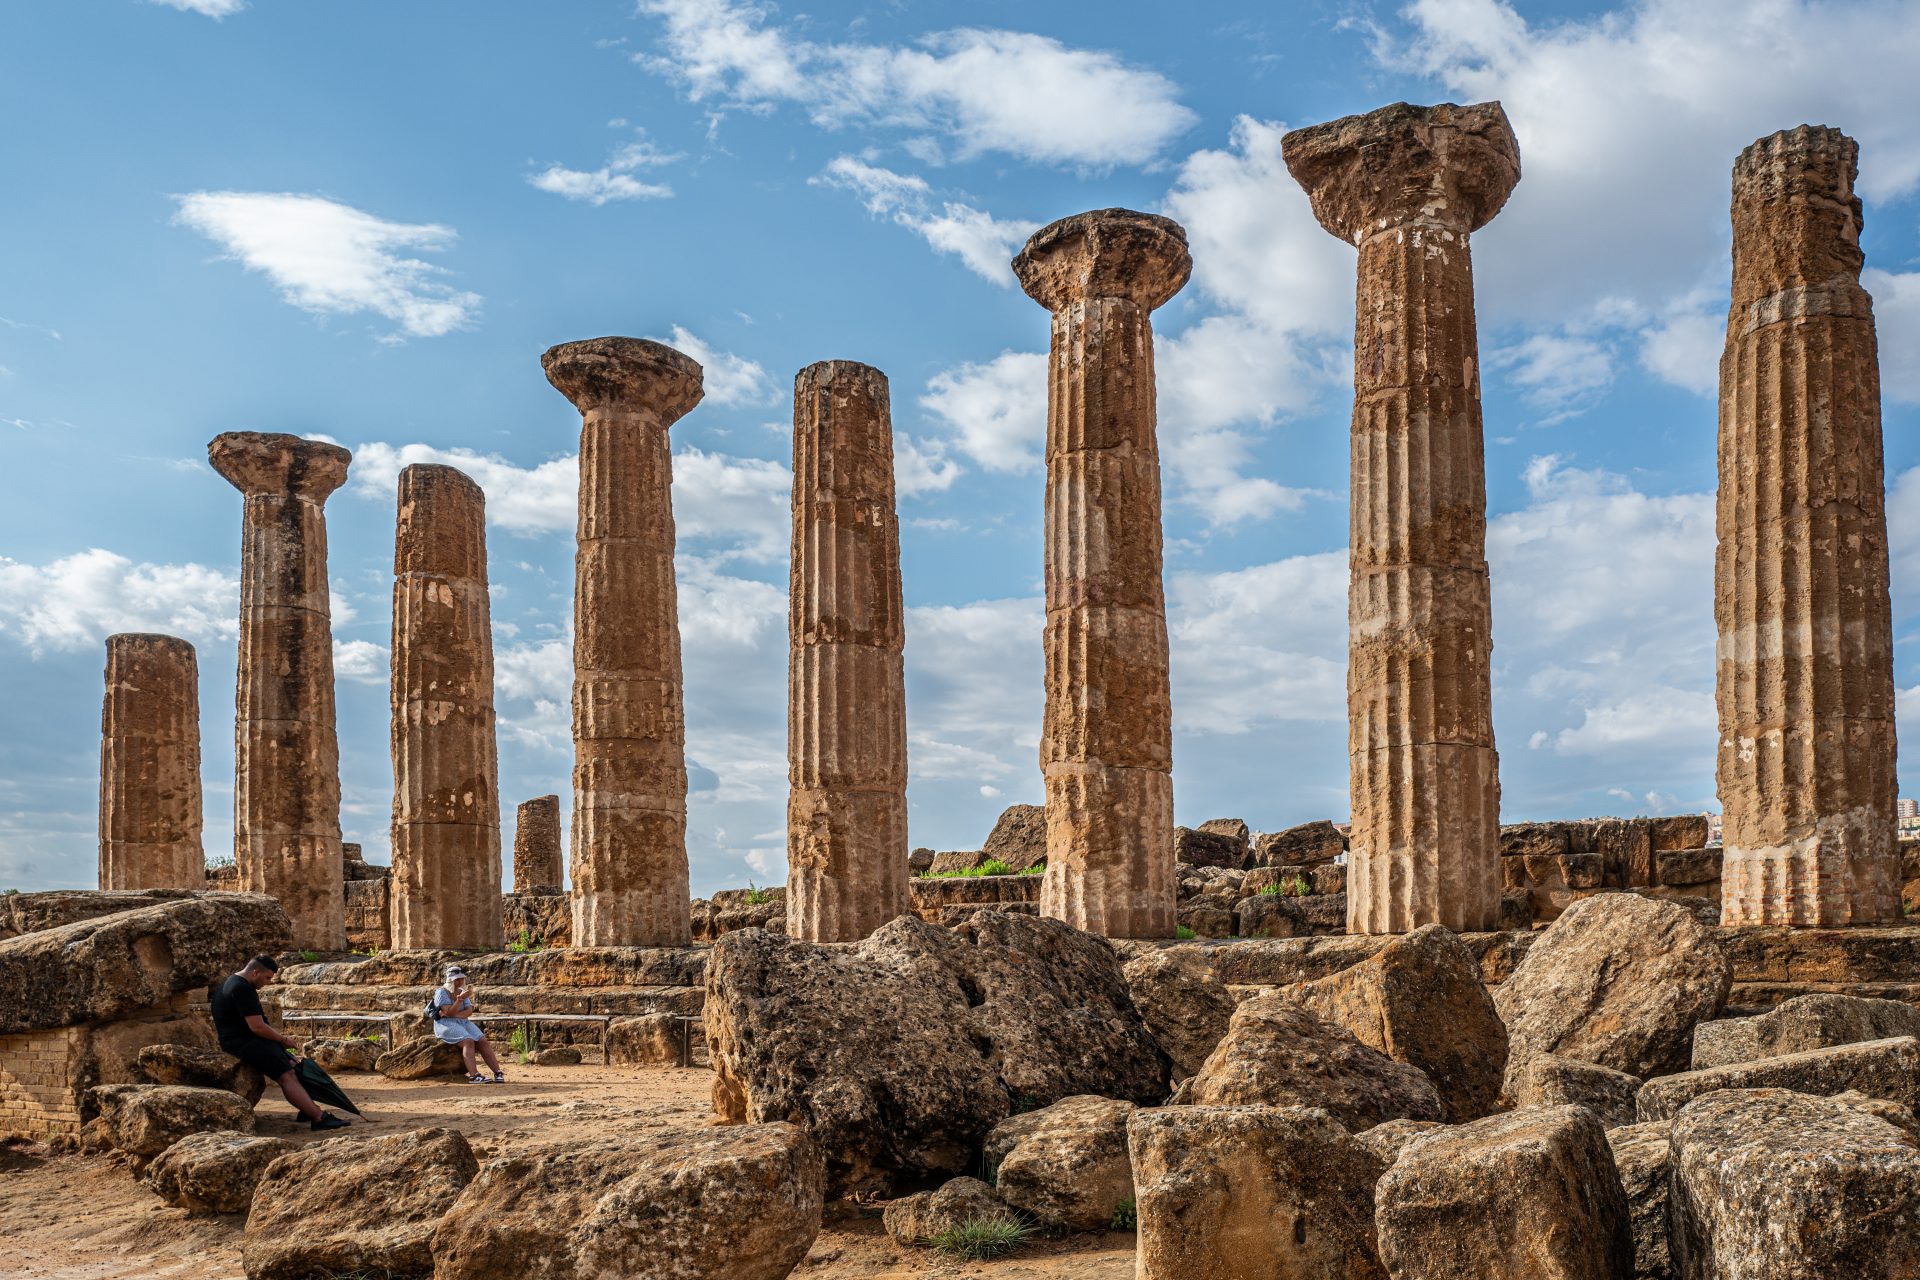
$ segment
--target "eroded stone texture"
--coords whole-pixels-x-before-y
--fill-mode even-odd
[[[857,941],[907,909],[907,761],[903,651],[904,629],[888,383],[881,371],[850,361],[825,361],[804,368],[795,379],[793,517],[790,598],[789,763],[787,932],[790,937],[819,942]]]
[[[345,946],[339,776],[324,502],[345,480],[352,455],[340,446],[283,434],[232,432],[219,435],[208,445],[209,463],[244,495],[239,642],[236,703],[235,856],[242,891],[268,894],[280,900],[293,924],[295,947],[335,951]]]
[[[1876,337],[1870,296],[1860,287],[1862,203],[1854,193],[1857,144],[1833,128],[1803,126],[1758,140],[1736,160],[1733,177],[1733,285],[1720,387],[1716,578],[1718,783],[1724,814],[1723,924],[1833,925],[1900,920],[1900,865],[1895,840],[1895,736],[1889,572]]]
[[[452,467],[416,463],[399,475],[391,660],[391,744],[395,783],[392,824],[392,874],[389,887],[391,946],[400,949],[497,949],[502,945],[501,868],[492,648],[485,534],[485,497],[478,484]]]
[[[198,682],[196,654],[190,642],[165,635],[120,634],[107,637],[101,749],[99,828],[99,887],[104,890],[164,888],[204,889],[205,861],[202,840]]]
[[[563,888],[565,883],[560,841],[559,796],[547,795],[522,802],[518,808],[513,859],[514,891],[520,893]]]
[[[1012,264],[1025,292],[1052,313],[1046,458],[1046,701],[1041,748],[1048,830],[1042,913],[1111,937],[1168,937],[1175,931],[1169,656],[1162,575],[1161,501],[1151,313],[1182,288],[1192,269],[1183,228],[1166,218],[1111,208],[1066,218],[1037,231]]]
[[[1431,922],[1462,931],[1499,928],[1500,898],[1498,765],[1491,718],[1489,581],[1485,557],[1485,482],[1470,235],[1496,216],[1521,174],[1517,144],[1499,103],[1415,107],[1403,103],[1287,134],[1283,155],[1325,229],[1359,248],[1351,473],[1348,702],[1352,809],[1348,869],[1348,930],[1357,933],[1404,932]]]
[[[547,377],[581,411],[580,498],[576,566],[573,719],[575,754],[571,873],[575,947],[685,945],[691,937],[686,830],[685,719],[675,577],[669,428],[702,399],[702,369],[689,357],[654,341],[608,336],[555,346],[541,357]]]

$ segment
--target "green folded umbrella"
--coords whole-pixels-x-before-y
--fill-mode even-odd
[[[358,1116],[362,1114],[326,1071],[310,1058],[300,1058],[295,1065],[295,1074],[309,1095],[317,1104],[338,1106]]]

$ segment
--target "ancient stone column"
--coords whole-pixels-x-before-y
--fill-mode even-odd
[[[1491,636],[1482,426],[1470,235],[1497,215],[1521,174],[1517,144],[1500,104],[1395,106],[1288,133],[1283,155],[1325,229],[1358,247],[1351,474],[1348,703],[1352,824],[1347,875],[1348,931],[1397,934],[1434,922],[1457,931],[1497,928],[1500,898],[1498,769],[1491,714]]]
[[[454,467],[412,464],[399,473],[391,654],[391,745],[394,775],[390,901],[391,946],[400,949],[497,949],[502,945],[501,865],[491,630],[485,533],[485,497],[479,485]]]
[[[559,796],[547,795],[523,802],[518,808],[513,862],[515,893],[562,889],[565,883],[560,842]]]
[[[1045,537],[1045,707],[1041,751],[1046,796],[1047,868],[1042,888],[1042,913],[1111,937],[1166,937],[1175,932],[1169,659],[1162,576],[1162,529],[1151,312],[1183,287],[1192,268],[1183,228],[1163,217],[1114,208],[1068,217],[1036,232],[1012,264],[1025,292],[1052,313],[1049,371]]]
[[[576,753],[571,867],[574,946],[686,945],[691,939],[682,673],[675,578],[669,428],[702,399],[702,369],[694,360],[657,342],[608,336],[556,346],[541,357],[547,378],[581,410],[580,495],[576,566],[573,728]]]
[[[210,464],[244,494],[236,729],[235,854],[241,889],[277,897],[291,919],[294,947],[337,951],[345,945],[338,758],[324,502],[345,480],[351,455],[339,446],[288,435],[236,432],[219,435],[209,445]]]
[[[810,365],[796,376],[794,399],[793,543],[790,570],[789,763],[787,936],[818,942],[857,941],[906,910],[908,877],[903,613],[888,382],[879,370],[854,362],[830,361]]]
[[[164,635],[120,634],[107,637],[102,726],[99,826],[99,889],[206,888],[206,872],[202,836],[198,679],[195,649],[188,641]]]
[[[1720,368],[1715,614],[1717,623],[1718,787],[1723,809],[1723,923],[1828,926],[1900,921],[1900,862],[1896,841],[1895,694],[1876,334],[1870,297],[1860,286],[1862,208],[1854,192],[1857,144],[1835,129],[1803,126],[1761,139],[1741,154],[1733,169],[1733,278],[1726,345]]]

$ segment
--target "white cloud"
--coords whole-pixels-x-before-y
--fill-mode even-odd
[[[683,540],[706,540],[724,548],[724,555],[762,562],[782,561],[788,553],[792,527],[791,507],[792,475],[788,466],[771,460],[732,457],[688,447],[674,455],[674,512],[677,535]]]
[[[150,3],[183,11],[197,13],[218,20],[244,10],[248,7],[248,0],[146,0]]]
[[[934,212],[928,184],[918,176],[904,175],[843,155],[831,161],[823,173],[808,181],[858,193],[870,215],[886,218],[924,238],[935,251],[955,255],[975,275],[1009,289],[1016,283],[1010,266],[1013,256],[1041,224],[1022,220],[1003,220],[965,203],[942,201],[939,213]]]
[[[1920,404],[1920,272],[1895,273],[1869,267],[1863,274],[1863,284],[1873,296],[1879,347],[1882,392],[1888,399],[1908,404]]]
[[[97,547],[38,566],[0,557],[0,633],[12,634],[37,656],[50,651],[77,651],[100,645],[110,633],[159,632],[198,642],[237,639],[240,589],[234,575],[197,564],[136,563],[126,557]]]
[[[792,102],[822,128],[881,127],[912,130],[914,150],[930,155],[944,145],[959,159],[994,151],[1036,161],[1087,167],[1148,161],[1196,120],[1178,101],[1176,86],[1156,72],[1128,66],[1112,54],[1068,47],[1051,38],[1025,33],[965,28],[929,35],[915,47],[816,43],[768,23],[769,9],[721,0],[642,0],[640,11],[663,20],[662,56],[642,55],[635,61],[682,81],[691,99],[756,110]]]
[[[1047,358],[1046,354],[1007,351],[982,364],[966,363],[934,375],[919,403],[946,425],[954,446],[986,471],[1000,473],[1028,472],[1039,467],[1046,435],[1047,389]]]
[[[704,402],[720,406],[747,406],[772,404],[779,399],[778,391],[762,366],[755,361],[713,348],[681,325],[673,325],[670,338],[658,339],[700,363],[703,369]]]
[[[573,200],[600,206],[613,201],[671,198],[674,193],[670,186],[660,183],[643,182],[632,175],[637,170],[669,165],[683,158],[680,154],[663,153],[642,138],[617,147],[604,165],[594,171],[575,170],[556,164],[528,177],[527,181],[536,188]]]
[[[1684,310],[1645,329],[1640,338],[1640,361],[1643,367],[1664,381],[1703,396],[1716,396],[1718,389],[1718,363],[1725,337],[1725,314]]]
[[[385,686],[390,680],[389,651],[387,647],[363,640],[342,640],[335,638],[334,643],[334,669],[336,678],[357,683]]]
[[[896,430],[894,437],[894,454],[896,491],[899,497],[911,497],[921,493],[946,491],[964,471],[959,463],[947,457],[944,443],[940,441],[917,441]]]
[[[576,530],[578,495],[578,455],[566,455],[524,469],[495,454],[482,454],[466,448],[442,449],[417,442],[396,446],[382,441],[355,445],[349,483],[357,497],[395,502],[399,472],[414,464],[438,464],[457,468],[479,484],[486,495],[488,523],[496,527],[523,534]]]
[[[445,270],[417,258],[401,256],[404,250],[440,251],[455,242],[456,232],[440,224],[410,224],[389,221],[316,195],[202,191],[179,197],[176,221],[221,244],[231,259],[267,276],[290,304],[318,315],[371,312],[396,322],[405,336],[435,337],[472,325],[482,301],[478,294],[457,290],[440,280]]]
[[[1487,358],[1488,367],[1505,370],[1508,382],[1515,386],[1530,404],[1550,412],[1549,423],[1580,412],[1592,405],[1613,379],[1612,357],[1609,348],[1593,338],[1562,333],[1538,332],[1516,344],[1492,351]]]

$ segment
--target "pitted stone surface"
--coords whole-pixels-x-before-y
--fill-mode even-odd
[[[193,646],[185,640],[163,635],[120,634],[107,637],[100,772],[99,889],[205,888],[197,661]]]
[[[561,850],[559,796],[547,795],[522,802],[518,807],[513,860],[515,893],[564,889],[565,877]]]

